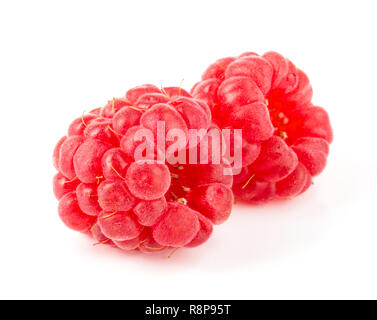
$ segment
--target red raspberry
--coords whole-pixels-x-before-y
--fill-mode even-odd
[[[147,231],[144,229],[138,236],[134,238],[129,240],[117,241],[113,241],[116,247],[126,251],[129,251],[137,249],[140,245],[140,244],[144,242],[147,236]]]
[[[55,149],[59,149],[59,155],[58,167],[61,174],[68,178],[68,180],[76,177],[73,162],[73,157],[84,139],[80,136],[70,136],[63,142],[59,148],[59,144],[60,144],[62,140],[59,141]]]
[[[199,220],[200,226],[199,232],[196,235],[185,247],[190,247],[188,248],[196,247],[202,244],[207,241],[210,237],[213,231],[213,225],[209,219],[202,215],[198,212],[196,212],[196,214]]]
[[[137,100],[134,105],[135,109],[133,110],[147,109],[158,103],[168,103],[172,99],[165,94],[159,93],[148,93],[141,96]]]
[[[60,150],[62,145],[65,141],[68,138],[65,136],[61,138],[56,145],[53,152],[53,164],[56,170],[57,169],[59,172],[59,164]]]
[[[276,188],[274,183],[252,179],[252,180],[247,182],[247,183],[236,185],[233,188],[234,195],[240,199],[244,201],[255,203],[262,203],[274,199],[276,195]]]
[[[76,190],[76,188],[80,182],[77,178],[75,178],[70,180],[68,179],[59,172],[54,176],[53,181],[53,190],[56,198],[59,200],[67,193],[71,192]]]
[[[59,214],[64,223],[72,229],[85,233],[90,232],[98,244],[108,244],[124,250],[139,250],[146,253],[159,252],[169,248],[188,247],[195,247],[207,241],[213,232],[213,224],[220,224],[229,217],[233,201],[231,189],[233,179],[232,175],[224,175],[224,169],[230,166],[224,162],[214,163],[210,158],[208,164],[171,163],[159,157],[178,141],[173,139],[160,146],[155,144],[159,121],[163,120],[165,124],[165,135],[172,129],[180,129],[188,139],[189,129],[199,129],[208,134],[212,118],[211,111],[206,103],[194,98],[181,88],[169,87],[160,89],[152,85],[144,85],[129,90],[124,97],[111,99],[102,109],[96,109],[74,120],[69,127],[68,136],[60,139],[54,151],[53,162],[59,172],[54,178],[54,192],[59,201]],[[246,147],[250,159],[254,159],[260,151],[260,143],[249,143]],[[144,146],[148,152],[150,148],[153,156],[145,155],[148,161],[142,161],[134,157],[135,151]],[[186,142],[177,151],[187,151],[184,160],[190,160],[187,156],[189,149],[199,148],[198,144],[192,145]],[[145,138],[139,139],[141,130],[148,131],[153,133],[151,141]],[[205,151],[209,154],[213,149],[211,144]],[[172,160],[176,155],[172,154],[168,160]]]
[[[138,219],[139,223],[145,226],[153,226],[158,220],[165,212],[167,208],[167,202],[165,198],[166,197],[162,197],[154,200],[149,200],[141,201],[135,206],[133,210]]]
[[[78,203],[76,193],[74,192],[67,193],[60,199],[58,209],[59,215],[61,219],[66,225],[68,227],[76,231],[83,232],[87,232],[92,226],[95,222],[96,218],[83,213]]]
[[[136,148],[143,143],[150,145],[149,147],[154,149],[153,146],[148,143],[148,141],[140,141],[135,139],[135,136],[143,127],[139,125],[131,127],[130,127],[122,137],[120,144],[121,149],[125,154],[128,158],[132,159],[135,153]]]
[[[217,93],[219,87],[221,83],[221,81],[217,79],[208,79],[197,83],[192,90],[196,94],[196,98],[206,102],[204,105],[211,106],[210,112],[212,115],[212,120],[216,123],[222,119],[222,112],[219,107],[219,103]]]
[[[191,95],[185,90],[180,87],[163,87],[162,90],[166,96],[173,100],[174,100],[178,97],[187,97],[191,98]]]
[[[279,197],[286,198],[291,198],[302,193],[310,180],[311,184],[311,176],[308,171],[303,164],[299,163],[294,171],[289,175],[285,178],[281,180],[276,183],[276,193]]]
[[[325,167],[327,158],[329,151],[329,145],[324,139],[320,138],[312,138],[309,137],[305,138],[298,138],[292,146],[292,148],[297,155],[299,160],[306,168],[312,176],[320,174]]]
[[[264,102],[264,97],[260,89],[255,82],[251,79],[247,77],[243,76],[237,76],[235,77],[227,78],[222,82],[217,91],[218,100],[221,106],[221,109],[223,113],[223,117],[228,116],[232,113],[238,111],[240,107],[251,104],[255,102]]]
[[[81,183],[77,186],[76,191],[77,199],[79,206],[84,213],[89,215],[98,216],[98,215],[102,210],[102,209],[99,204],[98,200],[97,189],[97,185],[95,184],[87,184]]]
[[[273,74],[273,69],[271,64],[265,59],[256,55],[249,55],[241,57],[230,64],[227,68],[225,72],[225,78],[227,79],[239,76],[246,77],[253,80],[264,96],[270,91],[271,87],[271,82]]]
[[[107,104],[102,108],[99,111],[100,116],[106,118],[113,118],[116,113],[124,107],[126,106],[130,106],[133,104],[123,98],[114,98],[111,100],[109,100]]]
[[[131,127],[136,125],[139,124],[140,119],[143,110],[138,108],[125,107],[118,111],[114,116],[112,120],[112,126],[114,129],[114,131],[118,134],[118,138],[126,134],[127,130]]]
[[[108,180],[114,180],[125,179],[122,177],[125,177],[128,167],[132,160],[119,148],[112,148],[105,152],[101,159],[102,173],[104,178]]]
[[[228,118],[229,122],[238,129],[242,129],[242,133],[245,140],[252,143],[263,141],[269,139],[273,135],[274,129],[270,119],[268,110],[266,106],[259,102],[258,103],[248,104],[236,109]]]
[[[74,120],[70,125],[68,131],[68,136],[83,135],[85,129],[93,120],[97,118],[97,115],[93,113],[87,113],[89,114],[84,114],[80,117]]]
[[[165,246],[180,247],[187,245],[193,240],[200,230],[200,223],[195,211],[184,205],[179,203],[169,202],[166,213],[158,223],[153,228],[153,237],[157,243]]]
[[[174,129],[178,129],[186,133],[186,139],[188,139],[188,125],[185,121],[181,114],[172,106],[168,104],[159,103],[159,104],[154,105],[145,112],[143,114],[140,119],[140,123],[142,127],[151,130],[155,138],[157,137],[157,125],[158,121],[163,121],[165,124],[165,136],[169,130]]]
[[[143,237],[141,237],[138,248],[141,252],[146,253],[158,253],[163,252],[167,249],[169,248],[169,247],[162,245],[154,240],[153,233],[152,235],[152,230],[149,228],[150,229],[146,230]]]
[[[102,232],[100,227],[98,223],[94,223],[90,230],[91,233],[94,239],[97,241],[94,245],[101,244],[105,244],[105,243],[112,246],[115,246],[114,242],[105,236]]]
[[[165,164],[151,163],[147,163],[138,161],[132,163],[129,167],[125,179],[125,183],[128,187],[132,194],[138,198],[144,200],[155,200],[165,195],[165,193],[169,190],[170,186],[170,172],[168,168]]]
[[[136,203],[137,202],[135,198],[128,190],[126,185],[124,181],[114,180],[106,180],[101,182],[97,189],[98,195],[98,201],[101,208],[106,211],[126,211],[131,210]]]
[[[143,227],[138,223],[136,218],[131,211],[126,211],[110,212],[102,211],[98,217],[98,223],[103,234],[107,237],[113,240],[119,241],[130,240],[135,238],[140,235]]]
[[[252,202],[263,202],[277,198],[291,198],[304,192],[311,184],[311,178],[321,172],[325,167],[330,144],[333,138],[332,130],[327,112],[323,108],[315,106],[311,103],[313,92],[312,87],[306,74],[295,66],[292,62],[276,52],[267,52],[262,57],[250,51],[235,58],[219,59],[204,72],[201,81],[194,85],[191,92],[194,97],[208,104],[212,112],[213,121],[221,128],[242,129],[243,139],[242,149],[243,169],[234,179],[233,191],[238,198]],[[234,152],[241,152],[231,145],[227,147]]]
[[[209,66],[205,72],[203,73],[202,78],[203,80],[212,79],[216,78],[222,81],[225,77],[225,72],[229,64],[233,62],[233,61],[237,59],[232,57],[226,57],[228,58],[223,58],[218,60],[213,64]]]
[[[202,213],[207,217],[215,224],[220,224],[224,222],[228,217],[230,213],[232,207],[232,203],[227,199],[233,199],[233,195],[231,189],[225,185],[221,183],[210,183],[212,184],[202,185],[198,186],[192,189],[189,196],[189,203],[191,207]],[[217,201],[212,201],[217,198]]]
[[[126,97],[125,95],[126,100],[130,102],[132,104],[130,105],[135,104],[138,99],[145,94],[156,93],[162,94],[160,93],[162,93],[160,89],[157,87],[151,84],[146,84],[144,85],[138,86],[131,89],[126,92]]]
[[[102,173],[101,160],[105,152],[113,146],[108,143],[97,139],[90,138],[86,138],[77,149],[74,154],[73,160],[74,170],[75,174],[79,180],[85,183],[96,183],[99,179],[103,178]]]
[[[282,180],[290,174],[298,164],[298,159],[295,153],[279,136],[273,136],[262,143],[260,154],[256,161],[251,165],[252,170],[255,174],[256,178],[270,182],[274,182]]]
[[[114,133],[116,132],[111,128],[112,120],[110,119],[99,117],[99,118],[92,120],[87,126],[84,131],[84,137],[87,138],[91,138],[99,140],[106,142],[115,146],[119,143],[118,135]]]

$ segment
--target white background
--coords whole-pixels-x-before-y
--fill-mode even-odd
[[[377,192],[376,138],[377,126],[376,84],[377,66],[376,33],[377,29],[375,1],[128,1],[93,1],[0,1],[0,93],[1,97],[0,220],[0,298],[110,298],[141,299],[190,298],[194,299],[335,298],[376,298]],[[314,88],[314,102],[328,109],[335,133],[327,168],[307,193],[293,200],[261,206],[236,205],[229,221],[216,229],[210,241],[198,249],[178,250],[171,259],[124,253],[104,246],[93,247],[90,239],[67,229],[59,220],[51,183],[54,172],[51,162],[51,154],[56,141],[65,134],[69,123],[85,110],[104,105],[107,99],[124,94],[126,90],[138,84],[178,85],[184,77],[184,88],[189,89],[208,65],[216,59],[249,51],[263,52],[275,49],[288,57],[308,74]]]

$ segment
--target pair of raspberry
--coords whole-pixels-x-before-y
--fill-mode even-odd
[[[55,196],[59,201],[59,215],[63,222],[71,229],[92,235],[98,243],[104,243],[126,250],[139,250],[143,252],[161,252],[168,248],[195,247],[207,241],[213,230],[213,224],[221,224],[229,217],[233,202],[232,188],[236,197],[252,202],[264,202],[278,197],[290,198],[302,193],[310,186],[312,176],[320,173],[325,165],[332,134],[327,114],[324,110],[311,104],[312,90],[306,75],[288,60],[276,53],[271,52],[261,56],[251,53],[244,54],[237,58],[222,58],[209,67],[203,75],[202,81],[195,85],[190,94],[181,88],[171,87],[160,89],[152,85],[143,85],[129,90],[123,98],[115,98],[101,108],[95,109],[72,122],[67,135],[60,140],[54,150],[54,165],[59,172],[55,175],[53,184]],[[150,142],[139,138],[141,130],[149,130],[156,138],[159,121],[164,121],[165,136],[171,130],[180,130],[188,139],[188,132],[194,129],[204,131],[207,138],[213,129],[220,128],[242,129],[242,170],[237,176],[227,175],[223,171],[231,165],[225,160],[216,163],[211,157],[214,148],[236,148],[223,143],[214,147],[213,143],[203,149],[199,145],[186,143],[177,151],[195,150],[196,157],[205,153],[210,162],[201,163],[186,154],[184,163],[172,164],[169,160],[164,163],[156,161],[157,155],[175,144],[167,141],[163,151],[151,144],[152,156],[147,161],[135,160],[135,151],[143,145],[148,149]]]

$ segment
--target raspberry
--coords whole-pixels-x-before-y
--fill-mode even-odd
[[[236,60],[230,64],[227,68],[225,72],[225,77],[226,79],[234,77],[241,76],[249,78],[253,80],[254,82],[265,96],[271,89],[271,84],[273,73],[273,69],[270,63],[265,59],[256,55],[248,55]]]
[[[281,82],[288,72],[288,61],[281,55],[275,52],[268,52],[263,55],[264,59],[268,61],[271,65],[273,69],[273,73],[271,81],[271,89],[276,89],[277,85]]]
[[[174,99],[174,101],[176,97],[180,97],[180,96],[184,97],[188,97],[191,98],[191,95],[185,90],[179,87],[164,87],[162,90],[168,97]]]
[[[220,105],[220,109],[224,115],[228,115],[238,110],[238,108],[256,102],[264,102],[264,97],[262,93],[255,82],[251,79],[246,77],[233,77],[225,79],[219,87],[217,92],[218,98]]]
[[[65,141],[68,138],[65,136],[61,138],[56,145],[53,152],[53,164],[55,168],[55,169],[59,170],[59,164],[60,150],[62,145]]]
[[[311,175],[309,173],[308,175],[307,173],[306,178],[305,184],[303,188],[300,192],[299,194],[302,194],[303,193],[313,184]]]
[[[270,120],[269,113],[267,108],[264,104],[260,103],[254,103],[243,106],[241,109],[235,111],[230,115],[229,120],[229,125],[232,125],[239,129],[242,129],[243,136],[247,142],[256,142],[263,141],[269,139],[273,135],[274,129],[272,124]]]
[[[131,89],[127,91],[125,99],[130,102],[132,104],[136,103],[136,102],[142,95],[150,93],[157,93],[161,94],[161,90],[157,89],[159,88],[151,84],[146,84],[144,85],[138,86]]]
[[[161,198],[153,200],[147,201],[141,201],[135,206],[133,210],[138,219],[139,223],[144,226],[153,226],[157,221],[165,212],[167,208],[167,203],[165,197],[161,197]]]
[[[76,192],[78,203],[80,208],[84,213],[88,215],[97,216],[102,210],[98,203],[97,186],[96,184],[87,184],[81,183],[77,186],[76,191]]]
[[[122,138],[120,142],[120,146],[121,150],[125,153],[126,156],[132,159],[134,157],[135,151],[137,147],[143,144],[149,145],[152,150],[153,147],[153,151],[154,150],[153,146],[147,141],[143,139],[139,141],[134,136],[144,128],[140,126],[134,126],[129,128]]]
[[[104,178],[108,180],[116,180],[120,179],[124,180],[125,174],[126,176],[127,169],[131,161],[129,157],[119,148],[113,148],[106,151],[102,157],[101,161],[102,173]]]
[[[197,103],[194,99],[186,98],[178,98],[172,103],[174,107],[180,114],[185,121],[189,129],[194,129],[209,128],[211,121],[211,117],[208,116],[208,112],[205,111],[201,105]]]
[[[139,97],[135,104],[135,107],[141,109],[148,109],[154,105],[160,103],[168,103],[171,99],[166,95],[159,93],[148,93]]]
[[[70,125],[68,131],[68,136],[81,135],[83,135],[85,129],[93,120],[97,118],[97,115],[96,115],[92,113],[90,113],[82,115],[82,117],[75,119]]]
[[[76,188],[80,182],[79,180],[75,178],[71,180],[70,180],[65,177],[60,173],[58,173],[54,176],[53,181],[53,189],[55,196],[58,200],[68,193],[76,190]]]
[[[234,179],[233,181],[234,185],[239,185],[246,182],[249,179],[254,177],[254,175],[252,174],[250,166],[245,166],[243,167],[242,167],[241,171],[238,175],[234,175]]]
[[[95,223],[90,230],[93,237],[97,242],[94,244],[103,244],[114,245],[114,242],[105,236],[102,232],[100,227],[98,223]]]
[[[212,114],[210,108],[209,109],[208,104],[200,100],[195,99],[195,101],[202,109],[205,113],[207,116],[208,122],[210,125],[212,118]],[[176,101],[178,100],[180,98],[177,98]],[[193,100],[194,100],[194,99],[190,99]]]
[[[87,138],[77,149],[75,153],[73,158],[74,170],[79,180],[85,183],[94,183],[98,181],[98,179],[102,178],[102,172],[101,161],[102,157],[107,150],[111,148],[111,145],[106,142],[97,139]]]
[[[236,185],[233,187],[233,191],[236,197],[241,200],[257,204],[261,203],[266,202],[275,198],[276,194],[276,187],[274,183],[262,181],[256,179],[252,179],[252,180],[243,184]]]
[[[307,184],[308,179],[312,180],[308,171],[303,164],[299,163],[294,171],[289,175],[285,178],[281,180],[276,183],[276,193],[279,197],[286,198],[291,198],[301,193]]]
[[[169,247],[162,245],[155,240],[152,233],[154,231],[151,229],[147,231],[146,230],[144,237],[141,237],[141,241],[139,242],[139,246],[138,248],[141,252],[146,253],[150,253],[152,254],[164,252],[165,250],[169,248]]]
[[[226,185],[231,187],[233,183],[233,175],[224,175],[224,170],[225,164],[210,164],[198,164],[193,166],[191,165],[182,166],[177,170],[174,168],[171,169],[174,177],[178,176],[178,180],[183,182],[185,186],[189,187],[193,187],[204,184],[209,183],[218,183]],[[171,183],[174,183],[175,178]]]
[[[312,176],[316,176],[322,172],[326,165],[327,158],[329,151],[329,145],[327,141],[321,138],[300,138],[292,145],[292,149],[294,150],[297,155],[299,160],[307,169]]]
[[[77,150],[80,146],[83,141],[83,137],[75,135],[67,138],[62,144],[60,148],[58,166],[60,171],[63,175],[69,179],[72,179],[76,177],[73,160],[75,154]]]
[[[202,76],[202,81],[195,84],[191,91],[194,97],[208,104],[212,112],[213,122],[221,128],[242,129],[242,150],[237,149],[235,143],[225,146],[233,153],[242,153],[242,170],[234,178],[233,192],[237,198],[255,203],[265,202],[277,198],[291,198],[300,194],[307,190],[311,184],[312,177],[322,172],[326,164],[329,145],[334,137],[327,112],[322,108],[312,104],[313,90],[307,75],[289,60],[275,52],[268,52],[261,56],[252,52],[247,52],[237,57],[220,59],[208,67]]]
[[[121,211],[117,212],[110,212],[102,211],[98,217],[98,223],[104,235],[109,238],[113,240],[120,241],[129,240],[134,238],[138,236],[142,231],[142,227],[137,221],[135,216],[130,212],[125,212]]]
[[[288,65],[288,69],[287,73],[283,78],[279,84],[278,84],[276,89],[277,89],[285,93],[287,93],[291,92],[297,87],[299,79],[298,72],[297,68],[295,66],[291,61],[287,60]]]
[[[331,143],[333,139],[333,135],[327,112],[323,108],[316,106],[310,105],[305,108],[293,110],[286,114],[292,119],[290,125],[286,125],[285,127],[288,139],[293,142],[298,139],[302,137],[315,137],[322,138],[329,143]]]
[[[124,99],[120,98],[113,98],[112,100],[108,101],[108,102],[104,107],[100,109],[100,116],[106,118],[113,118],[114,116],[117,112],[118,111],[122,109],[126,106],[130,106],[131,104],[130,102]]]
[[[106,142],[112,145],[117,145],[119,140],[115,132],[110,126],[112,124],[112,120],[105,118],[99,118],[92,120],[87,126],[84,131],[84,134],[85,138],[91,138],[100,140],[104,142]]]
[[[218,60],[207,68],[202,77],[202,80],[212,79],[215,78],[219,80],[224,80],[225,76],[225,71],[229,64],[233,62],[236,59],[232,57],[226,57],[228,58],[223,58]]]
[[[231,189],[223,184],[217,183],[212,183],[210,184],[197,186],[191,190],[188,198],[188,202],[190,206],[203,214],[215,224],[220,224],[227,220],[230,214],[233,200],[231,202],[227,199],[233,199],[233,195]]]
[[[211,139],[208,146],[200,150],[199,143],[188,145],[189,129],[196,129],[204,132],[204,137],[208,138],[212,129],[216,129],[211,123],[212,117],[211,110],[205,102],[193,98],[187,91],[177,87],[168,87],[160,89],[152,85],[142,85],[129,90],[123,98],[113,98],[103,107],[82,115],[70,124],[67,136],[60,139],[54,150],[53,161],[59,172],[55,175],[53,183],[54,194],[59,199],[59,214],[64,223],[71,229],[85,233],[90,232],[97,244],[106,244],[128,251],[136,249],[144,253],[158,253],[170,248],[186,247],[191,248],[201,245],[209,239],[213,230],[213,224],[220,224],[229,217],[233,201],[231,190],[233,176],[224,174],[224,169],[229,169],[229,165],[225,160],[217,163],[209,156],[216,150]],[[249,159],[257,157],[260,147],[260,142],[246,144],[243,152]],[[152,144],[157,141],[158,121],[164,121],[165,129],[164,144]],[[184,144],[177,145],[180,139],[171,134],[170,129],[183,131]],[[191,150],[196,150],[196,163],[189,164]],[[164,159],[165,152],[176,146],[176,153],[169,154],[168,160]],[[207,155],[208,164],[197,162],[201,155]],[[184,163],[169,162],[176,158]],[[185,152],[182,159],[177,156],[183,151]],[[136,158],[139,152],[143,159]]]
[[[128,251],[134,250],[138,248],[140,244],[141,243],[145,240],[146,236],[147,236],[146,231],[143,230],[138,236],[132,239],[120,241],[114,241],[115,246],[123,250]]]
[[[304,105],[309,104],[312,98],[313,94],[313,90],[311,85],[310,84],[309,79],[306,74],[302,71],[298,69],[297,71],[298,77],[298,83],[295,89],[287,94],[285,96],[285,102],[284,107],[293,109],[300,106],[300,105]]]
[[[222,118],[221,114],[220,105],[218,101],[217,92],[220,85],[221,81],[217,79],[208,79],[198,83],[193,87],[191,91],[196,98],[204,102],[206,106],[211,109],[210,110],[214,121],[217,125],[217,121]]]
[[[239,58],[243,57],[252,56],[258,56],[258,54],[254,52],[245,52],[238,56]]]
[[[271,138],[263,142],[262,145],[260,155],[256,161],[251,165],[252,170],[258,178],[271,182],[275,182],[283,179],[289,175],[296,168],[298,164],[298,159],[295,153],[281,138],[276,136],[272,136]]]
[[[126,134],[126,133],[129,128],[138,124],[143,111],[137,108],[124,107],[116,113],[115,114],[112,120],[112,125],[114,129],[114,130],[120,137]]]
[[[136,203],[136,200],[127,189],[126,185],[123,181],[119,181],[105,180],[98,186],[98,201],[100,205],[103,210],[110,211],[126,211],[131,210]]]
[[[160,121],[165,123],[165,136],[169,130],[174,129],[178,129],[182,131],[186,134],[186,139],[188,139],[188,126],[179,112],[173,107],[167,104],[156,104],[146,111],[142,116],[140,120],[141,125],[145,128],[150,129],[154,135],[154,137],[157,137],[157,122]]]
[[[125,182],[128,187],[133,195],[139,199],[148,200],[154,200],[159,198],[163,196],[168,190],[170,186],[170,174],[169,170],[167,166],[163,164],[151,163],[146,163],[138,161],[131,164],[127,171]]]
[[[186,245],[191,242],[198,233],[200,229],[200,225],[199,220],[195,212],[186,206],[178,203],[169,203],[166,214],[157,225],[153,227],[153,237],[156,241],[158,243],[164,246],[181,247]]]
[[[96,219],[95,217],[84,214],[81,210],[79,206],[75,192],[71,192],[66,194],[60,199],[58,208],[59,216],[66,226],[76,231],[83,232],[87,232],[92,226]]]
[[[197,212],[196,214],[199,220],[200,226],[200,228],[193,240],[184,246],[191,248],[196,247],[206,242],[210,237],[213,231],[213,226],[210,220],[208,219],[204,216]]]

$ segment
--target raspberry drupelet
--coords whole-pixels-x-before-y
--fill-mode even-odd
[[[193,98],[190,94],[181,88],[175,87],[160,88],[148,84],[129,89],[124,97],[111,99],[103,108],[98,108],[74,120],[69,127],[68,134],[59,140],[53,152],[53,162],[58,171],[53,180],[54,193],[59,202],[58,213],[65,225],[74,230],[85,233],[90,232],[97,243],[115,246],[123,250],[139,250],[145,253],[160,252],[170,248],[191,247],[199,246],[208,240],[212,233],[214,224],[220,224],[229,218],[233,202],[233,194],[231,190],[233,178],[223,174],[224,163],[193,164],[173,165],[167,162],[157,162],[155,158],[161,151],[165,151],[175,142],[166,140],[165,150],[159,150],[155,145],[151,145],[153,157],[147,161],[135,160],[135,151],[143,143],[149,146],[147,141],[138,139],[137,134],[146,128],[156,135],[158,121],[164,121],[166,133],[171,129],[179,129],[187,135],[189,129],[200,129],[209,130],[212,122],[210,110],[206,103]],[[187,143],[185,150],[189,148]]]
[[[234,178],[233,192],[237,198],[251,202],[264,202],[278,198],[292,198],[304,192],[311,185],[313,177],[321,173],[325,166],[333,136],[332,130],[327,112],[322,108],[312,104],[313,89],[306,74],[285,57],[275,52],[268,52],[261,56],[252,52],[247,52],[237,57],[223,58],[210,65],[202,76],[202,80],[193,86],[191,92],[193,97],[207,103],[211,110],[214,123],[222,128],[242,129],[243,139],[243,168],[240,174]]]

